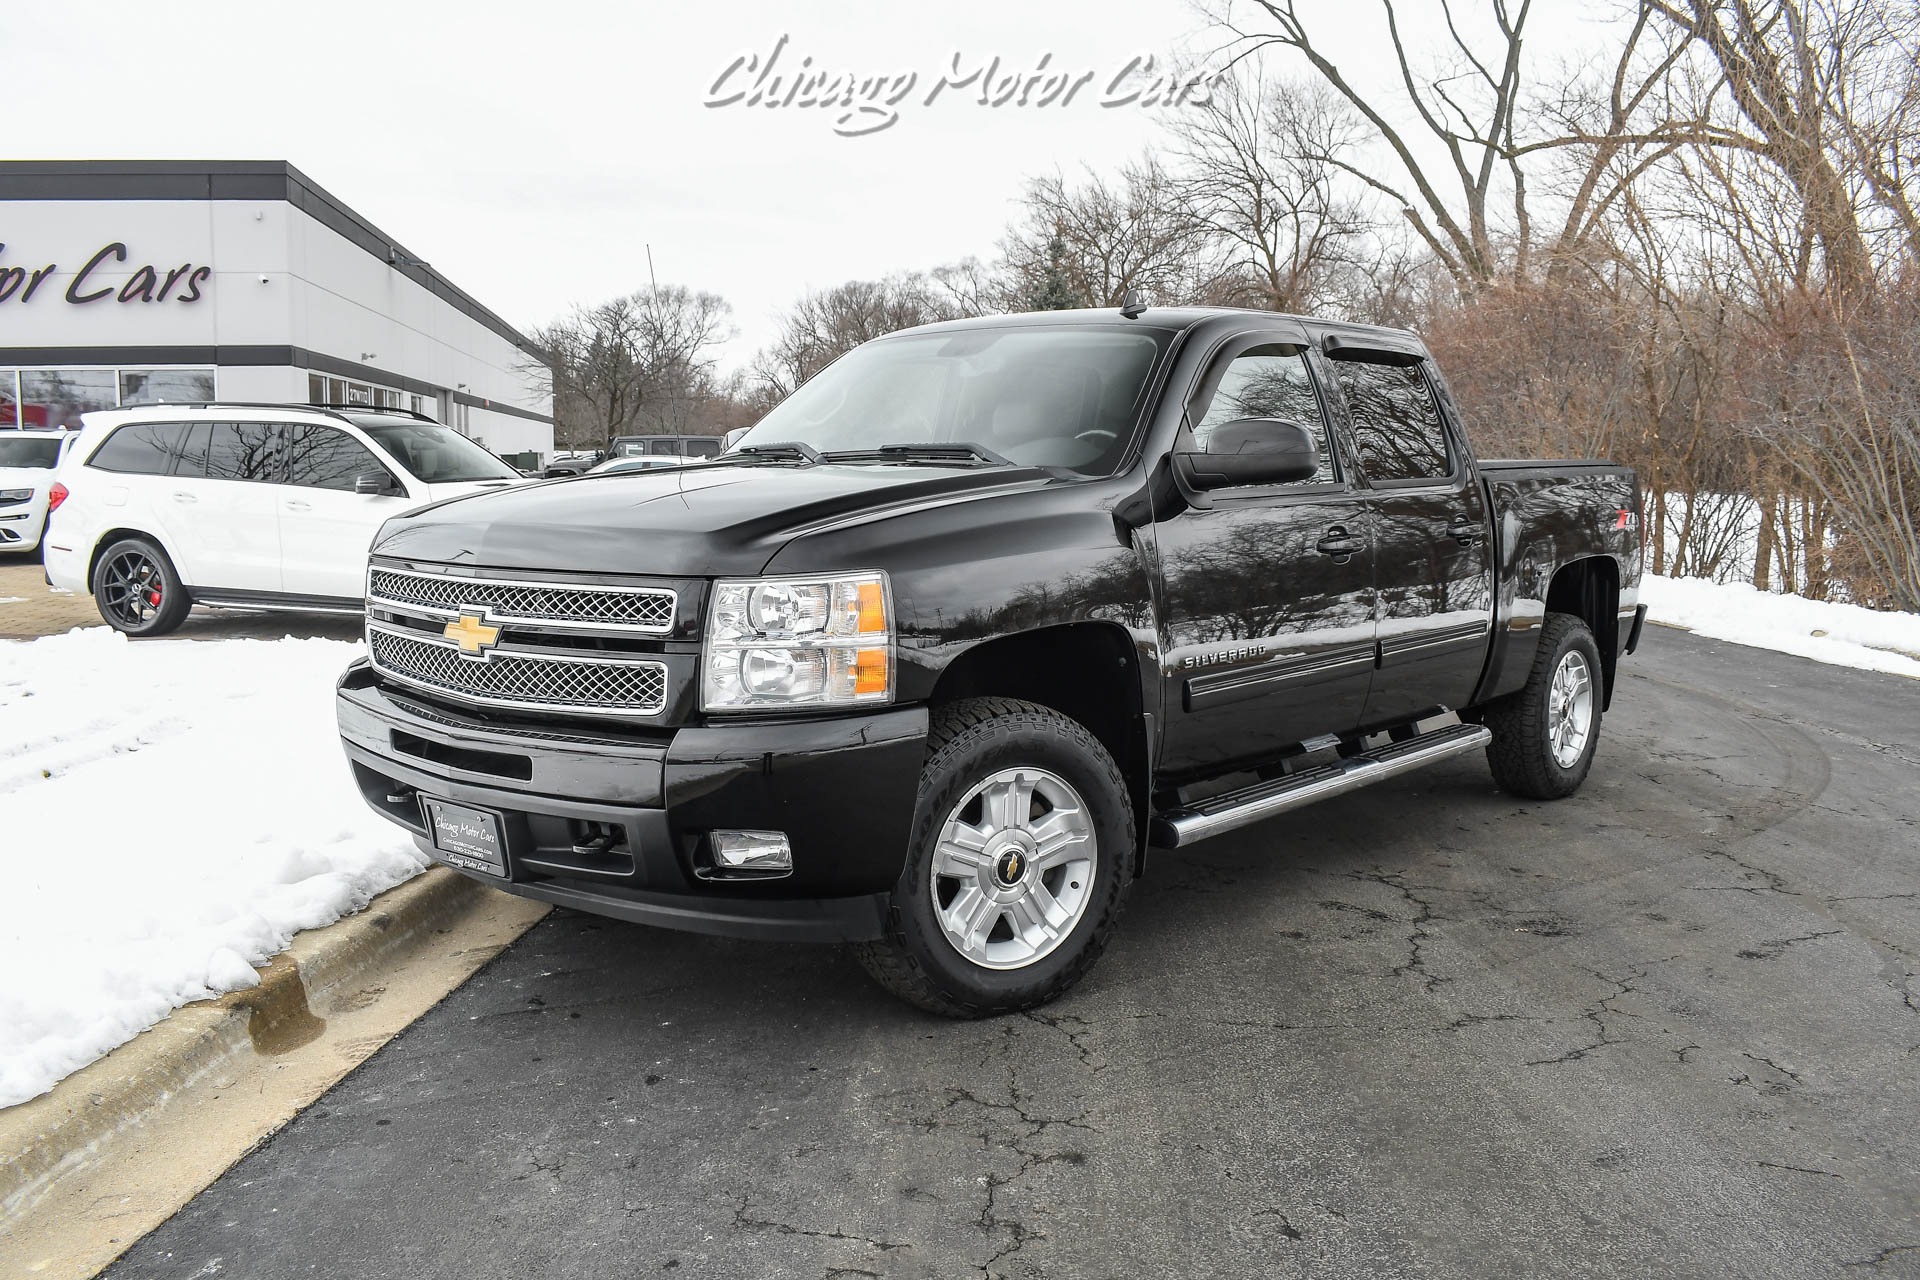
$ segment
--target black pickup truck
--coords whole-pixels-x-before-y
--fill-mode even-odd
[[[858,347],[797,391],[721,459],[677,468],[519,486],[426,508],[389,522],[374,542],[367,586],[369,656],[338,684],[338,724],[361,793],[439,860],[512,892],[647,925],[756,938],[851,942],[879,982],[939,1014],[978,1016],[1044,1003],[1088,971],[1155,854],[1481,748],[1499,785],[1529,799],[1568,796],[1588,775],[1620,655],[1633,651],[1642,622],[1637,478],[1608,462],[1477,462],[1447,384],[1419,339],[1407,332],[1241,310],[1130,308],[957,321],[904,331]]]

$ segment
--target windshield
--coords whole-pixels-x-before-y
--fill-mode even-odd
[[[362,429],[419,480],[428,484],[521,479],[520,473],[472,440],[440,425],[421,422],[363,423]]]
[[[15,436],[10,438],[0,434],[0,467],[52,469],[58,461],[61,441],[56,438]]]
[[[1078,327],[975,329],[882,339],[852,350],[773,409],[736,444],[735,449],[789,442],[804,444],[824,454],[920,443],[970,443],[1021,465],[1064,468],[1090,475],[1111,473],[1126,449],[1157,357],[1170,336],[1161,330]]]

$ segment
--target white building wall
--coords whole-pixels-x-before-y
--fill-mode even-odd
[[[552,413],[551,384],[514,341],[287,200],[27,200],[0,202],[0,268],[57,266],[27,301],[17,294],[0,302],[0,350],[290,347],[311,353],[318,372],[423,395],[429,411],[501,453],[553,452],[553,426],[546,418]],[[309,396],[306,367],[223,362],[216,369],[216,393],[220,399],[305,402]],[[211,268],[192,302],[184,282],[165,300],[120,302],[117,294],[141,266],[151,264],[163,281],[169,269],[186,265]],[[115,296],[82,306],[67,302],[65,293],[88,258],[114,241],[128,246],[125,263],[108,259],[88,277],[86,289],[111,288]],[[45,363],[101,365],[110,361],[95,359]],[[129,357],[124,366],[168,363]]]

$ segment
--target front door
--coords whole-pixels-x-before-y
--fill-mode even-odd
[[[1385,360],[1345,354],[1329,362],[1347,408],[1354,451],[1372,489],[1369,503],[1376,540],[1374,574],[1379,606],[1379,664],[1365,710],[1366,724],[1380,727],[1440,707],[1456,709],[1466,704],[1479,682],[1488,651],[1493,603],[1492,566],[1486,498],[1442,412],[1426,362],[1386,353]]]
[[[1365,495],[1352,488],[1350,464],[1334,439],[1303,353],[1304,336],[1278,332],[1239,340],[1223,352],[1196,395],[1176,450],[1205,449],[1214,426],[1242,417],[1275,417],[1306,427],[1321,444],[1321,471],[1310,482],[1213,491],[1205,508],[1171,511],[1155,525],[1160,571],[1165,727],[1160,770],[1170,775],[1202,775],[1241,762],[1275,757],[1293,743],[1356,727],[1369,690],[1374,665],[1373,532]]]

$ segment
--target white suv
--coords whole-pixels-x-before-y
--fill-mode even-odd
[[[194,603],[215,607],[360,613],[369,543],[386,518],[426,503],[518,482],[520,473],[473,441],[420,415],[397,411],[230,405],[162,406],[91,413],[54,480],[44,558],[47,580],[58,588],[92,593],[106,622],[129,635],[153,636],[175,629]]]
[[[47,518],[49,495],[57,466],[77,436],[73,432],[33,430],[0,430],[0,553],[33,551],[39,546]]]

